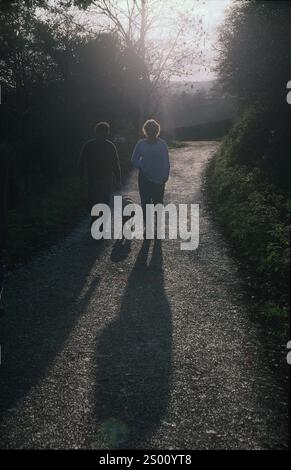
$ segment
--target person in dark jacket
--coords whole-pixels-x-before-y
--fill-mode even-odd
[[[119,190],[121,186],[121,173],[119,159],[116,147],[109,139],[110,127],[107,122],[98,122],[95,128],[95,139],[86,142],[82,150],[79,165],[80,176],[83,181],[87,181],[88,187],[88,208],[90,211],[95,204],[104,203],[109,205],[110,201],[110,197],[115,185]]]

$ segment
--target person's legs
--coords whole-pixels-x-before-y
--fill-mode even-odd
[[[153,184],[153,190],[152,188],[153,196],[152,194],[153,203],[155,204],[159,204],[157,203],[163,204],[164,200],[165,184]]]
[[[153,205],[159,204],[163,204],[164,202],[164,198],[165,184],[154,184],[153,182],[152,195]],[[157,228],[158,222],[157,218],[158,216],[156,213],[155,222],[155,235],[157,232]]]
[[[146,206],[147,204],[151,204],[152,200],[151,195],[151,183],[143,176],[141,172],[140,171],[138,180],[139,186],[139,190],[141,205],[143,213],[144,225],[146,225]]]
[[[98,181],[98,180],[89,186],[88,203],[89,210],[91,215],[92,207],[97,204],[103,204],[110,205],[110,199],[112,187],[111,180],[106,180]],[[90,228],[94,221],[99,218],[95,216],[91,216],[90,221]],[[100,216],[103,214],[101,212]]]
[[[96,218],[91,215],[92,207],[97,203],[96,200],[96,188],[89,185],[88,188],[88,199],[87,206],[88,212],[90,216],[90,220],[89,225],[91,229],[91,227],[93,223]]]

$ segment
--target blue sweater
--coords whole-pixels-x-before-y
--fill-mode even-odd
[[[132,159],[132,163],[134,167],[139,168],[147,179],[155,183],[160,184],[168,179],[170,169],[168,148],[166,142],[159,138],[154,143],[150,142],[146,139],[142,139],[137,143],[133,152]]]

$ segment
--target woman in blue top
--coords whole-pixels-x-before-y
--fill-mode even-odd
[[[139,190],[144,219],[146,222],[146,204],[154,204],[163,203],[165,184],[168,180],[170,168],[168,148],[166,142],[159,137],[160,131],[160,126],[155,120],[151,119],[146,121],[142,128],[145,138],[140,140],[135,147],[132,157],[132,162],[133,166],[139,169]]]

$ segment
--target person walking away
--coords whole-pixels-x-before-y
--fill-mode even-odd
[[[132,156],[132,162],[133,166],[139,169],[138,181],[141,204],[143,212],[144,224],[146,228],[146,205],[151,203],[155,205],[159,203],[163,204],[165,188],[165,185],[169,178],[170,168],[168,147],[165,141],[159,137],[160,133],[160,126],[157,121],[150,119],[145,122],[142,129],[145,138],[140,140],[135,147]]]
[[[110,127],[107,122],[98,122],[95,128],[95,138],[85,143],[82,150],[79,165],[79,172],[82,181],[86,181],[88,186],[88,209],[91,213],[92,208],[95,204],[102,203],[110,205],[110,197],[115,185],[118,190],[121,186],[121,174],[119,158],[116,147],[109,139]],[[97,218],[91,216],[91,224]]]

